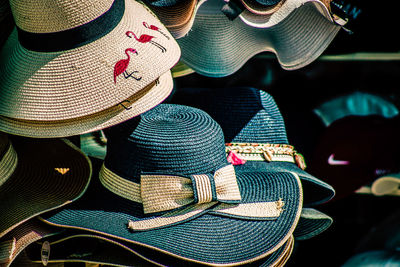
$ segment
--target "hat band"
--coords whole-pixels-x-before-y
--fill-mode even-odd
[[[45,33],[34,33],[25,31],[17,26],[18,34],[18,39],[22,46],[31,51],[44,52],[56,52],[68,50],[80,47],[84,45],[92,42],[104,36],[113,30],[118,25],[122,18],[125,10],[125,0],[115,0],[109,10],[97,18],[87,23],[77,27],[59,32]]]
[[[225,143],[225,150],[228,155],[232,152],[236,153],[238,157],[246,161],[256,161],[279,162],[288,162],[297,164],[300,168],[305,169],[306,165],[303,156],[296,151],[293,146],[286,144],[257,143]]]
[[[279,217],[283,210],[284,202],[280,199],[276,201],[264,202],[255,202],[235,204],[221,203],[220,205],[215,201],[193,205],[189,205],[163,214],[159,216],[144,218],[140,220],[130,220],[127,224],[129,229],[137,231],[149,230],[183,222],[196,217],[208,211],[220,216],[224,216],[250,220],[273,220]],[[103,165],[99,174],[99,178],[104,187],[123,198],[139,203],[143,203],[141,192],[141,185],[130,181],[116,174]],[[157,194],[161,191],[157,190]]]
[[[13,174],[17,166],[18,158],[17,160],[17,155],[10,142],[10,144],[8,149],[6,152],[3,157],[0,161],[0,186],[7,181],[9,177]]]

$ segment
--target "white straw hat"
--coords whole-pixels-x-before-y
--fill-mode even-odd
[[[200,74],[213,77],[220,77],[227,76],[235,72],[240,68],[251,58],[255,55],[262,52],[271,52],[275,54],[282,68],[289,70],[299,69],[311,63],[322,54],[342,27],[332,20],[321,2],[299,0],[285,1],[280,9],[271,16],[267,28],[258,28],[250,26],[238,18],[231,21],[221,10],[225,2],[216,0],[209,0],[200,6],[191,30],[188,35],[177,40],[182,50],[181,60],[191,68]],[[288,2],[298,4],[296,9],[291,5],[292,9],[284,11],[283,6]],[[267,16],[254,15],[263,18]]]
[[[151,11],[141,3],[130,0],[64,0],[55,2],[48,0],[31,1],[25,0],[11,0],[10,2],[18,32],[14,32],[5,44],[0,55],[0,97],[2,101],[0,108],[0,115],[8,119],[22,120],[37,123],[41,122],[55,124],[56,121],[74,120],[107,110],[130,98],[136,98],[131,104],[131,115],[135,116],[159,104],[172,90],[171,85],[148,88],[151,83],[170,70],[178,62],[180,55],[179,47],[168,31]],[[137,105],[135,103],[152,91],[152,98]],[[156,31],[144,26],[144,23],[157,26],[161,31]],[[76,129],[70,134],[81,134],[80,129]],[[0,128],[6,131],[9,128],[0,123]],[[24,131],[12,133],[24,135]],[[58,136],[49,132],[49,137]]]

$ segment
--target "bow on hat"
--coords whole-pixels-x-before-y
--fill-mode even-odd
[[[241,199],[240,191],[238,186],[233,165],[228,165],[219,169],[212,175],[208,174],[192,175],[186,177],[174,175],[152,174],[141,174],[141,196],[144,213],[151,213],[169,210],[181,207],[185,205],[193,203],[200,204],[217,201],[225,203],[239,203]]]

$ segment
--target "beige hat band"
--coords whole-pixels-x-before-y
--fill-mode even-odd
[[[16,151],[15,151],[10,143],[9,147],[7,151],[4,155],[2,159],[0,161],[0,186],[5,182],[7,181],[9,177],[13,174],[17,166],[17,156]]]
[[[104,36],[113,30],[121,20],[123,16],[125,8],[125,0],[115,0],[110,9],[99,17],[87,23],[74,28],[58,32],[44,33],[39,33],[29,32],[17,27],[19,41],[23,47],[31,51],[44,52],[56,52],[68,50],[79,47],[94,41]]]

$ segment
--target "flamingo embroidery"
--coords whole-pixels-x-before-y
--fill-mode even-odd
[[[130,60],[130,55],[127,53],[129,52],[133,53],[137,55],[138,54],[136,50],[132,48],[129,48],[125,50],[125,54],[127,55],[127,59],[124,59],[120,60],[115,64],[114,69],[114,83],[116,83],[116,78],[121,74],[123,74],[126,79],[131,78],[129,77],[136,79],[137,81],[141,80],[142,77],[136,77],[131,75],[139,71],[134,71],[130,73],[127,72],[127,68],[129,64]]]
[[[160,28],[154,25],[149,25],[148,23],[144,22],[143,23],[144,27],[145,27],[152,30],[156,31],[160,33],[164,36],[169,40],[170,39],[169,36],[168,36],[163,32],[162,32]]]
[[[153,41],[152,39],[156,37],[150,35],[144,34],[142,34],[139,38],[131,31],[127,31],[126,34],[128,37],[132,38],[132,35],[138,42],[143,43],[149,43],[159,48],[159,50],[160,48],[162,53],[166,52],[166,48],[161,45],[158,43]]]

